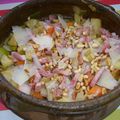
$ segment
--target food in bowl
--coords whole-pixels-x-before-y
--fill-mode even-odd
[[[49,15],[49,17],[42,20],[38,19],[33,19],[29,18],[22,26],[13,26],[11,33],[4,43],[2,47],[0,47],[0,52],[1,72],[4,77],[15,87],[21,91],[36,98],[41,99],[47,99],[48,101],[69,102],[81,101],[95,98],[106,94],[116,87],[119,83],[120,75],[119,76],[120,68],[120,42],[119,37],[116,33],[112,33],[102,27],[102,21],[98,18],[93,18],[85,19],[82,15],[82,11],[78,7],[74,7],[74,18],[69,18],[64,16],[58,15]]]

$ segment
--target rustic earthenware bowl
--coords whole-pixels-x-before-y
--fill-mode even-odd
[[[1,97],[4,103],[7,107],[26,120],[101,120],[107,116],[112,112],[119,106],[120,102],[120,86],[119,86],[112,91],[106,95],[96,99],[87,101],[80,102],[64,103],[50,102],[46,100],[39,100],[37,99],[20,92],[16,89],[8,82],[1,76],[0,77],[0,89]],[[57,13],[62,14],[66,16],[73,16],[73,12],[72,8],[73,4],[81,7],[81,9],[87,10],[87,14],[84,15],[84,17],[97,17],[101,19],[102,19],[103,25],[103,26],[111,31],[113,31],[120,35],[120,17],[112,8],[99,3],[92,0],[32,0],[30,1],[25,3],[15,8],[9,13],[0,19],[0,40],[1,44],[3,43],[5,39],[9,34],[11,30],[11,26],[16,25],[20,25],[24,22],[26,21],[29,16],[34,17],[40,17],[38,18],[44,17],[50,14]]]

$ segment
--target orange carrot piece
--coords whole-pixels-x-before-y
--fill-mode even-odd
[[[34,83],[35,76],[33,75],[34,76],[30,77],[28,81],[30,82],[28,83]]]
[[[88,92],[88,96],[89,95],[102,96],[102,87],[95,85],[95,86],[91,88]]]
[[[54,32],[54,27],[53,26],[49,26],[47,30],[48,35],[50,35],[51,36]]]
[[[75,24],[71,21],[67,22],[67,24],[68,28],[69,26],[73,26]]]
[[[22,65],[26,62],[24,61],[18,61],[17,60],[16,65]]]
[[[38,98],[39,99],[43,99],[45,97],[42,96],[40,92],[34,92],[33,91],[32,96]]]

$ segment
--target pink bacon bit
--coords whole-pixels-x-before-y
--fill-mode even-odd
[[[40,69],[39,70],[39,74],[45,77],[49,78],[53,76],[54,74],[50,72],[52,71],[46,71],[42,68]]]
[[[67,70],[55,68],[53,71],[53,73],[61,74],[67,76],[71,75],[71,72]]]
[[[69,85],[69,89],[74,88],[79,78],[79,73],[75,74],[75,75],[71,81]]]
[[[77,56],[78,62],[81,66],[83,64],[83,60],[82,53],[80,52],[78,52],[78,58]]]
[[[48,58],[41,58],[40,60],[39,58],[39,62],[42,64],[48,63],[49,62]]]
[[[25,60],[20,54],[16,52],[12,52],[11,54],[15,62],[16,61],[25,61]]]
[[[97,83],[105,69],[103,66],[96,74],[92,81],[91,81],[90,85],[91,87],[95,86],[96,82]]]
[[[41,74],[40,76],[38,69],[35,75],[34,82],[37,83],[40,81],[41,77]]]
[[[110,45],[108,40],[107,40],[105,41],[104,42],[104,43],[102,47],[102,52],[105,53],[106,53],[106,49],[110,48]]]

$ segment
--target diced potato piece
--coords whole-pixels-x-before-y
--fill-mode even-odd
[[[98,39],[94,39],[100,44],[103,44],[103,40],[100,38],[96,38]]]
[[[10,49],[14,51],[17,49],[17,46],[10,46]]]
[[[95,33],[98,34],[100,33],[101,24],[101,20],[97,18],[92,18],[91,21],[91,23],[93,27]]]
[[[44,23],[36,19],[31,19],[29,20],[25,23],[29,28],[31,28],[35,35],[36,33],[36,35],[42,32],[44,27],[43,24]]]
[[[18,46],[17,51],[19,52],[17,53],[24,54],[25,54],[24,48],[26,47],[24,46]]]
[[[5,49],[1,47],[0,48],[0,54],[3,55],[9,55],[9,52]]]
[[[90,48],[89,48],[85,50],[85,55],[84,53],[85,57],[89,60],[87,61],[92,61],[94,58],[95,57],[93,53]]]
[[[5,55],[4,54],[1,58],[1,63],[4,68],[11,66],[13,63],[12,59]]]
[[[5,78],[7,80],[15,87],[18,88],[18,86],[12,79],[12,75],[13,69],[11,67],[6,70],[1,72],[2,74]]]
[[[114,64],[114,68],[119,69],[120,71],[120,59]]]
[[[8,45],[11,46],[16,47],[17,45],[17,43],[14,36],[12,35],[11,35],[9,40],[8,41]]]

